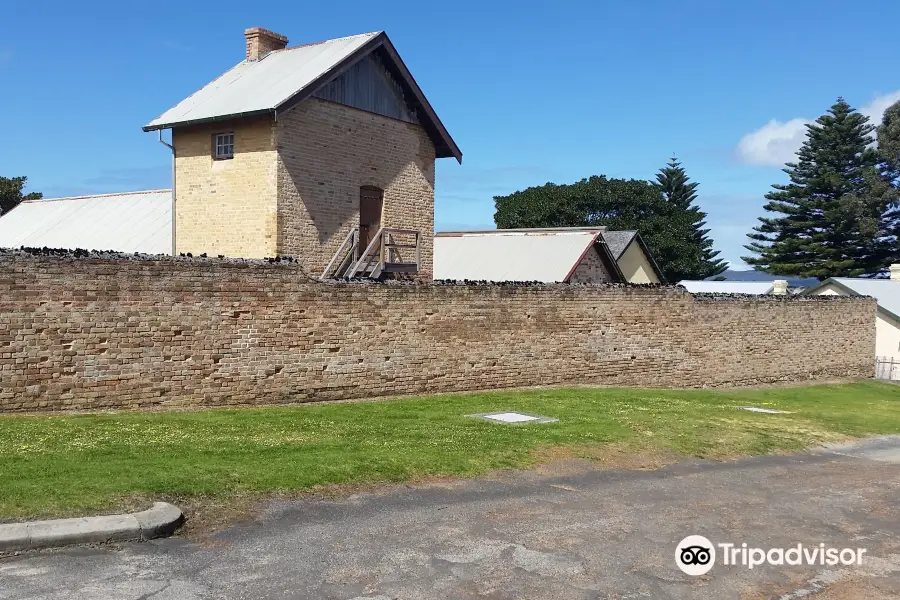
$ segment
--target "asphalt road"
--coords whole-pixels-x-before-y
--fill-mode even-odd
[[[140,544],[45,551],[0,559],[0,599],[45,599],[187,600],[203,598],[243,598],[410,599],[483,598],[494,599],[681,598],[886,599],[900,596],[900,440],[891,439],[799,455],[764,457],[725,463],[705,462],[680,463],[655,471],[598,471],[575,462],[543,470],[507,473],[492,478],[414,487],[396,487],[334,501],[273,503],[252,523],[223,530],[207,544],[176,538]],[[763,566],[752,568],[717,563],[707,574],[696,577],[682,573],[675,565],[675,548],[682,537],[701,534],[713,541],[766,549],[820,545],[867,549],[861,565]]]

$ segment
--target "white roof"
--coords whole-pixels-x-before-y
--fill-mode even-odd
[[[770,293],[773,288],[773,282],[755,282],[733,281],[712,281],[684,280],[679,282],[680,285],[686,288],[688,292],[695,293],[745,294],[764,295]]]
[[[832,279],[856,293],[860,295],[870,296],[876,298],[878,305],[882,308],[890,312],[894,315],[900,317],[900,281],[885,279],[875,279],[845,278],[837,277]]]
[[[95,250],[112,250],[131,253],[170,254],[172,245],[171,239],[172,219],[171,209],[172,197],[170,189],[101,195],[25,201],[0,217],[0,247],[17,248],[21,246]]]
[[[596,230],[550,233],[530,232],[476,233],[456,233],[452,235],[439,235],[434,238],[434,278],[446,280],[500,281],[536,281],[550,283],[565,281],[580,259],[599,234]]]
[[[368,33],[270,52],[258,61],[243,61],[146,125],[145,129],[166,128],[171,125],[233,115],[252,113],[274,109],[304,89],[381,32]]]

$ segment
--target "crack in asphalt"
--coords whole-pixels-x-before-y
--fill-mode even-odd
[[[163,587],[155,591],[142,595],[134,600],[149,600],[154,597],[168,589],[172,586],[172,581],[168,580]]]

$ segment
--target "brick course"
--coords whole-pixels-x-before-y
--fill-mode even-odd
[[[297,265],[172,259],[117,259],[46,257],[0,252],[0,412],[261,404],[566,383],[638,386],[718,386],[837,377],[872,377],[876,303],[872,298],[832,297],[694,297],[678,287],[580,286],[494,286],[309,283]]]

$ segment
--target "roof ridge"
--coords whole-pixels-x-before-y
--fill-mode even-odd
[[[515,234],[519,235],[531,233],[540,234],[554,234],[561,233],[568,234],[579,233],[583,234],[598,233],[605,233],[609,231],[605,226],[600,226],[596,227],[571,227],[549,228],[524,228],[502,229],[470,230],[452,230],[436,232],[435,236],[487,235],[508,234]]]
[[[156,189],[152,190],[145,190],[122,192],[117,192],[100,194],[49,198],[44,198],[29,200],[24,200],[19,204],[32,203],[37,203],[67,200],[72,200],[120,196],[130,195],[162,193],[166,192],[171,193],[172,189]]]
[[[269,54],[271,54],[317,45],[335,41],[347,40],[361,37],[378,35],[384,31],[371,31],[373,32],[368,32],[335,38],[333,38],[311,42],[294,46],[287,47],[270,52]]]

